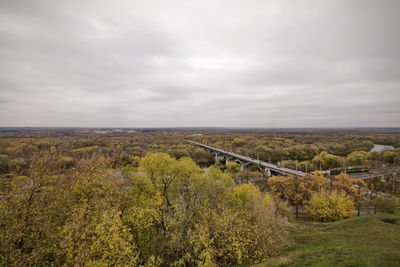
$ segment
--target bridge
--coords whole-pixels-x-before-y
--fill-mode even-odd
[[[206,150],[211,153],[214,153],[216,160],[223,158],[225,159],[227,165],[231,161],[237,162],[241,165],[241,169],[248,165],[252,165],[260,169],[263,174],[268,177],[272,176],[273,174],[278,175],[291,175],[301,177],[306,175],[306,173],[288,168],[283,167],[256,159],[234,153],[206,145],[195,141],[189,140],[184,140],[205,149]]]

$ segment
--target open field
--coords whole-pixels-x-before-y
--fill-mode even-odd
[[[361,217],[357,217],[333,223],[321,223],[297,222],[291,223],[290,230],[290,246],[282,252],[280,256],[268,262],[257,265],[258,266],[369,266],[400,266],[400,214],[395,215],[374,215]]]

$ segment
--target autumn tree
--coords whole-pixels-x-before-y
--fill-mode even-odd
[[[332,190],[336,190],[340,192],[342,192],[348,195],[353,200],[358,211],[358,215],[360,215],[360,211],[361,207],[366,195],[366,190],[368,187],[366,183],[363,180],[351,178],[350,176],[344,173],[342,173],[332,178],[331,189]]]
[[[338,156],[332,155],[325,151],[322,151],[319,155],[315,156],[312,160],[312,162],[315,166],[316,169],[321,169],[327,170],[333,168],[341,167],[342,165],[342,159]]]
[[[298,206],[302,204],[304,200],[302,196],[300,191],[298,178],[291,176],[286,177],[284,176],[273,176],[268,179],[268,184],[271,189],[277,196],[286,200],[292,205],[296,208],[296,217],[298,217]]]
[[[347,165],[353,166],[357,166],[366,165],[367,163],[368,157],[368,153],[364,151],[355,151],[346,156],[346,161]]]
[[[329,221],[335,221],[351,217],[353,214],[354,208],[354,204],[351,198],[344,193],[333,190],[332,192],[324,191],[314,193],[309,202],[305,205],[306,211],[310,214],[312,218],[317,219],[322,221],[320,222]]]
[[[51,265],[61,265],[62,261],[62,252],[59,246],[59,232],[57,231],[62,225],[69,211],[65,203],[67,182],[56,175],[58,169],[56,159],[44,154],[40,154],[32,158],[31,165],[26,176],[13,176],[7,181],[2,189],[0,197],[0,258],[3,264],[9,266],[28,266]]]
[[[232,161],[228,163],[226,167],[227,167],[227,171],[230,173],[236,173],[240,172],[241,168],[239,163],[235,162]]]
[[[298,207],[304,205],[311,197],[314,192],[319,192],[323,187],[325,183],[325,178],[318,173],[316,176],[307,175],[303,177],[285,176],[274,176],[268,179],[268,183],[272,191],[278,196],[286,200],[295,207],[296,211],[296,217],[298,217]]]
[[[275,204],[270,198],[266,198],[257,188],[252,185],[234,186],[233,179],[228,175],[213,167],[209,168],[207,172],[201,172],[200,168],[191,160],[187,158],[175,159],[164,153],[149,153],[140,162],[138,170],[132,169],[126,172],[132,183],[132,204],[122,218],[133,234],[133,241],[140,251],[139,262],[144,263],[153,261],[162,262],[166,265],[191,265],[210,266],[240,264],[252,260],[264,258],[275,253],[282,245],[286,239],[285,224],[285,219],[276,212]]]

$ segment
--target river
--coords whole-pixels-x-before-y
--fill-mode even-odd
[[[374,151],[379,152],[389,150],[393,150],[394,148],[393,146],[389,145],[384,145],[374,144],[374,147],[369,151],[372,152],[376,152]]]

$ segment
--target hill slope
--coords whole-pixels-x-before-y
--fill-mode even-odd
[[[273,265],[280,266],[400,266],[400,215],[372,215],[374,216],[355,217],[350,219],[328,224],[316,223],[294,223],[290,228],[291,245],[283,252],[281,256],[258,266],[269,266]]]

